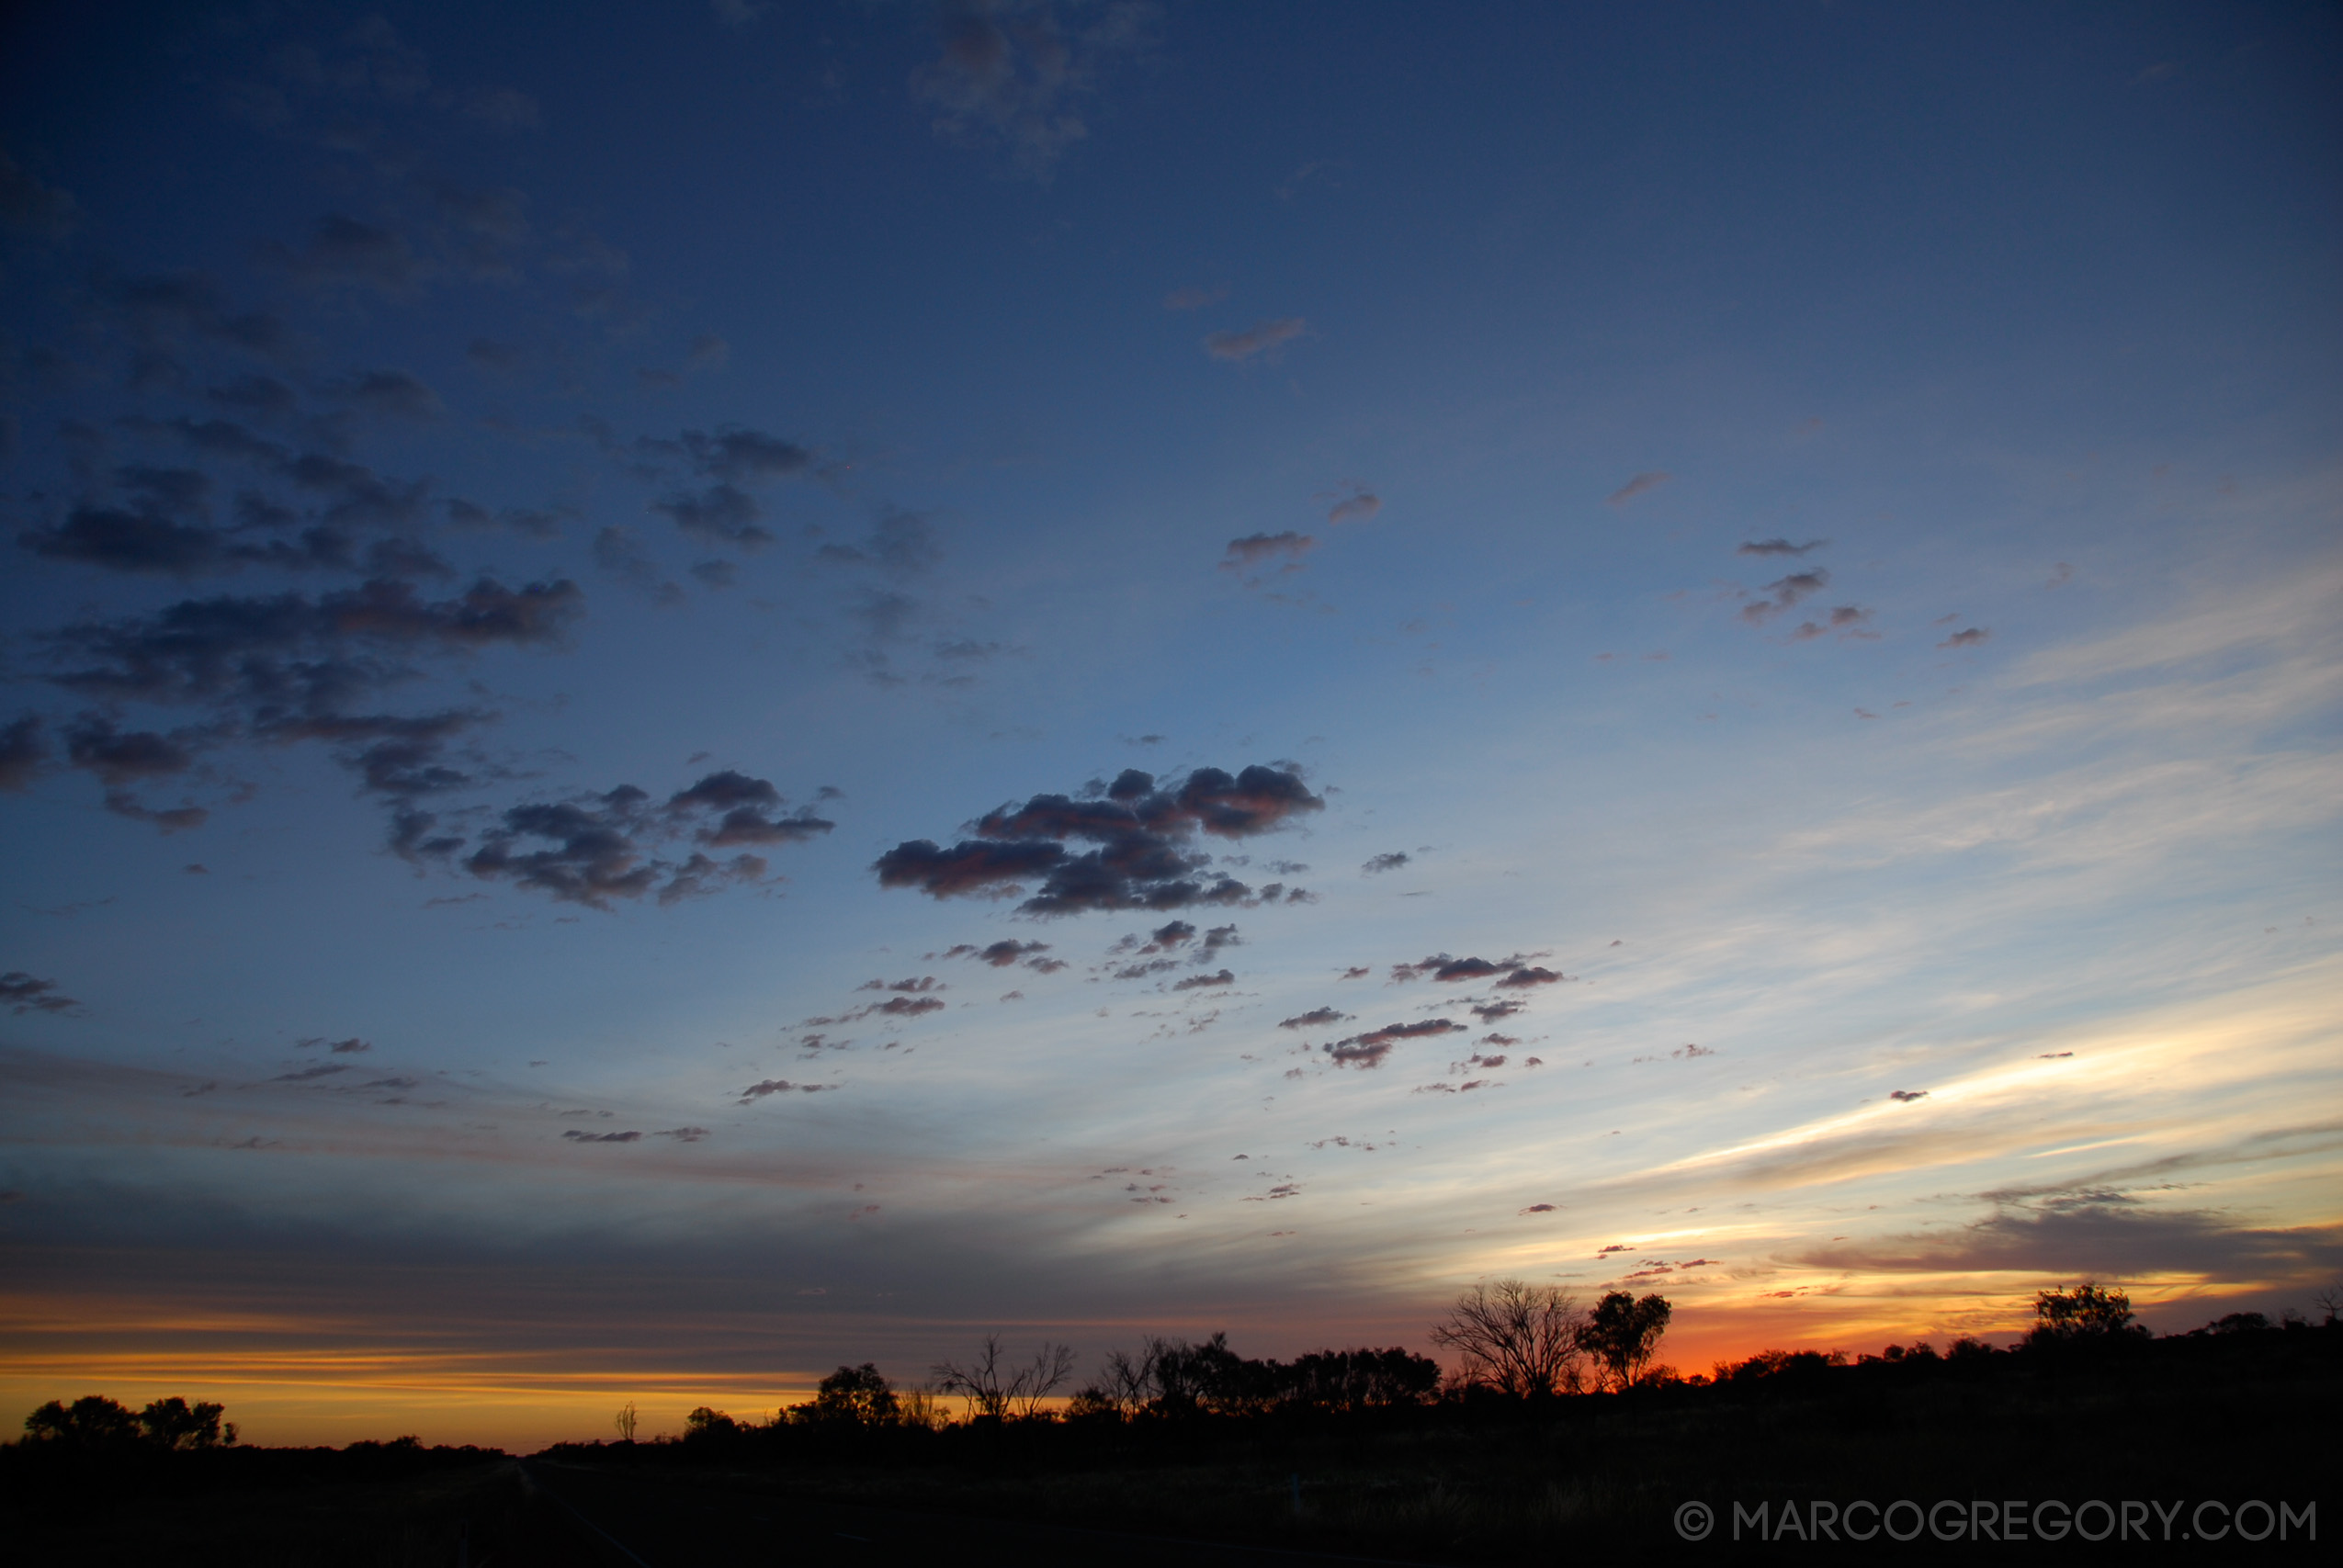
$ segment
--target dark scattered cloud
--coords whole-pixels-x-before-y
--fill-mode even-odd
[[[23,971],[10,971],[0,975],[0,1005],[7,1006],[14,1014],[21,1016],[35,1012],[69,1013],[80,1010],[81,1005],[77,1000],[58,991],[55,981],[36,977]]]
[[[1755,600],[1742,607],[1741,617],[1753,625],[1761,625],[1773,616],[1784,612],[1828,585],[1829,574],[1826,569],[1817,568],[1810,570],[1789,574],[1765,586],[1763,592],[1770,596]]]
[[[784,798],[769,782],[728,770],[707,775],[692,786],[671,796],[664,809],[671,818],[687,818],[701,812],[721,813],[715,820],[696,829],[695,840],[710,848],[803,842],[831,831],[836,824],[815,814],[809,806],[783,816]]]
[[[266,313],[233,310],[217,281],[200,273],[186,273],[124,277],[99,271],[85,284],[96,313],[115,325],[153,362],[188,341],[220,345],[266,357],[283,358],[293,351],[293,337],[280,319]]]
[[[1321,1046],[1321,1051],[1330,1055],[1337,1066],[1379,1067],[1399,1041],[1441,1035],[1460,1030],[1463,1026],[1447,1020],[1431,1020],[1409,1023],[1394,1023]]]
[[[1522,1215],[1555,1212],[1557,1206],[1547,1202],[1541,1202],[1522,1208],[1517,1213]]]
[[[1383,504],[1379,497],[1363,488],[1353,487],[1351,492],[1335,501],[1327,513],[1328,523],[1337,525],[1368,521],[1378,513]]]
[[[673,439],[641,437],[629,450],[643,472],[653,476],[680,468],[705,483],[696,489],[680,488],[651,504],[651,510],[670,518],[685,535],[754,550],[773,542],[774,535],[760,523],[764,512],[751,489],[787,479],[810,477],[821,469],[816,454],[796,442],[751,428],[733,426],[714,431],[685,430]]]
[[[842,1086],[833,1084],[795,1083],[787,1079],[767,1079],[750,1086],[742,1091],[738,1103],[746,1104],[768,1096],[794,1092],[809,1094],[834,1089]]]
[[[1493,962],[1472,955],[1460,958],[1443,953],[1411,964],[1404,963],[1391,965],[1391,979],[1401,983],[1425,977],[1450,984],[1491,979],[1497,987],[1521,989],[1561,981],[1569,978],[1545,968],[1529,965],[1528,959],[1534,955],[1514,954]]]
[[[1048,952],[1049,944],[1038,942],[1022,942],[1013,939],[1003,939],[980,947],[974,944],[957,944],[943,953],[944,957],[964,957],[977,960],[996,967],[1005,967],[1022,963],[1025,967],[1042,973],[1051,973],[1067,966],[1063,961],[1039,956]]]
[[[1081,797],[1047,794],[998,808],[968,826],[969,837],[946,849],[929,840],[907,840],[879,858],[874,867],[882,886],[910,886],[937,897],[970,895],[1013,897],[1036,881],[1041,886],[1019,906],[1028,915],[1065,915],[1093,909],[1160,909],[1301,901],[1307,895],[1273,883],[1258,890],[1209,868],[1213,856],[1192,850],[1196,832],[1236,840],[1285,826],[1323,805],[1291,767],[1251,765],[1236,775],[1207,767],[1159,785],[1155,776],[1134,769]],[[1098,846],[1077,853],[1068,848],[1069,840]]]
[[[411,372],[379,369],[357,373],[334,387],[334,394],[359,411],[376,417],[418,421],[435,420],[447,412],[437,392]]]
[[[1172,988],[1174,992],[1234,985],[1236,978],[1231,971],[1224,967],[1215,974],[1193,976],[1174,983]]]
[[[276,1082],[300,1082],[312,1081],[348,1071],[351,1067],[346,1064],[320,1064],[277,1075],[269,1081]]]
[[[1912,1102],[1928,1097],[1929,1091],[1923,1090],[1917,1091],[1899,1089],[1890,1092],[1888,1097],[1891,1100],[1900,1102]]]
[[[1794,546],[1783,536],[1770,539],[1744,542],[1737,548],[1736,554],[1751,557],[1802,557],[1817,549],[1828,547],[1829,540],[1815,539]]]
[[[1322,1006],[1307,1012],[1283,1020],[1277,1027],[1287,1029],[1319,1028],[1347,1020],[1353,1016],[1331,1008]]]
[[[240,697],[272,705],[329,705],[334,700],[405,677],[405,671],[370,658],[377,649],[465,652],[497,645],[545,645],[561,641],[583,611],[583,594],[567,579],[514,588],[484,578],[451,600],[425,601],[410,582],[374,579],[352,589],[311,597],[300,593],[184,600],[151,615],[73,624],[45,637],[56,660],[84,661],[49,677],[60,686],[102,697],[164,702]]]
[[[1470,1010],[1485,1023],[1492,1023],[1523,1010],[1523,1004],[1518,1001],[1507,999],[1472,1006]]]
[[[360,1037],[347,1037],[334,1042],[323,1036],[303,1038],[296,1041],[296,1049],[312,1048],[322,1044],[327,1045],[331,1052],[337,1055],[350,1055],[368,1052],[373,1048],[370,1043]]]
[[[44,183],[6,152],[0,149],[0,227],[20,235],[50,242],[63,239],[78,223],[78,206],[70,193]]]
[[[1855,605],[1841,605],[1829,610],[1827,624],[1811,619],[1803,622],[1788,635],[1788,640],[1794,642],[1816,639],[1835,632],[1842,638],[1875,639],[1878,634],[1865,629],[1873,615],[1871,610]]]
[[[640,1131],[630,1130],[596,1134],[575,1129],[563,1131],[561,1135],[564,1140],[583,1144],[630,1144],[640,1140],[643,1134]]]
[[[681,586],[665,577],[639,536],[620,525],[607,525],[598,531],[593,543],[594,558],[598,569],[660,604],[671,606],[682,604],[685,596]]]
[[[319,288],[365,287],[393,297],[408,294],[427,275],[428,266],[405,236],[393,230],[334,211],[318,219],[305,245],[298,249],[274,242],[263,247],[262,255],[299,283]]]
[[[1977,646],[1989,639],[1992,635],[1990,628],[1972,626],[1953,633],[1936,646],[1940,649],[1955,649]]]
[[[1347,967],[1341,976],[1341,979],[1346,980],[1368,977],[1372,972],[1370,967],[1362,965]]]
[[[474,875],[490,879],[511,877],[517,886],[606,911],[616,898],[634,899],[652,892],[662,906],[732,886],[764,882],[769,864],[760,856],[743,852],[720,861],[696,851],[679,863],[654,856],[651,847],[682,830],[708,849],[801,841],[835,827],[805,808],[788,816],[774,815],[784,802],[769,782],[729,771],[710,774],[656,807],[648,793],[631,785],[558,802],[508,807],[461,864]]]
[[[1079,105],[1097,91],[1110,64],[1147,46],[1156,8],[1143,0],[1111,0],[1104,6],[1059,8],[1043,0],[1008,6],[974,0],[945,0],[935,9],[940,54],[913,72],[911,92],[934,111],[932,129],[940,137],[994,148],[1004,158],[1007,173],[1047,184],[1060,158],[1090,135]]]
[[[2343,1226],[2314,1225],[2282,1229],[2241,1224],[2234,1216],[2213,1211],[2167,1209],[2113,1191],[2077,1191],[2043,1203],[1998,1205],[1994,1213],[1967,1226],[1816,1247],[1796,1259],[1803,1265],[1835,1270],[1940,1274],[2028,1274],[2064,1280],[2095,1277],[2104,1280],[2178,1274],[2212,1279],[2284,1280],[2310,1287],[2343,1277]]]
[[[869,981],[857,987],[858,990],[876,990],[917,995],[947,988],[933,976],[907,977],[900,981],[889,982],[882,977]]]
[[[1362,874],[1376,874],[1400,869],[1411,863],[1411,857],[1404,852],[1393,852],[1375,855],[1363,864],[1361,868]]]
[[[1298,316],[1263,320],[1242,331],[1224,330],[1210,333],[1202,341],[1206,353],[1216,359],[1240,362],[1264,353],[1273,351],[1285,344],[1306,334],[1307,321]]]
[[[763,507],[742,489],[728,483],[719,483],[696,492],[680,492],[651,503],[651,510],[669,517],[682,532],[706,541],[721,541],[746,549],[756,549],[772,543],[775,536],[759,524]]]
[[[1226,558],[1221,564],[1224,570],[1243,570],[1283,557],[1294,564],[1315,547],[1316,541],[1310,536],[1288,530],[1275,534],[1259,533],[1230,540],[1226,548]]]
[[[1670,479],[1672,476],[1667,471],[1655,470],[1637,473],[1606,498],[1606,503],[1614,506],[1623,505],[1639,496],[1655,490]]]
[[[148,730],[122,731],[111,716],[89,713],[75,720],[65,735],[69,760],[74,766],[91,772],[108,784],[119,786],[184,773],[195,765],[196,752],[184,739]]]

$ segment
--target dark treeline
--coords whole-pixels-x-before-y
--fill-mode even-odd
[[[153,1401],[137,1412],[103,1395],[45,1403],[25,1417],[23,1438],[0,1447],[0,1485],[17,1488],[76,1484],[82,1482],[194,1487],[297,1485],[320,1481],[374,1481],[503,1459],[502,1450],[423,1445],[414,1436],[354,1442],[343,1448],[266,1448],[243,1444],[222,1404],[175,1396]]]
[[[42,1405],[0,1454],[0,1532],[45,1543],[60,1561],[158,1561],[156,1542],[186,1563],[442,1563],[493,1547],[498,1568],[593,1561],[594,1547],[547,1486],[590,1508],[628,1508],[664,1529],[723,1515],[746,1531],[855,1516],[1013,1521],[1457,1562],[1669,1560],[1680,1506],[1910,1498],[2278,1498],[2302,1508],[2329,1491],[2332,1412],[2343,1395],[2343,1323],[2241,1313],[2163,1337],[2138,1325],[2122,1293],[2090,1284],[2041,1293],[2032,1331],[2006,1349],[1964,1337],[1858,1354],[1772,1348],[1684,1375],[1658,1360],[1670,1314],[1664,1299],[1614,1293],[1584,1311],[1554,1289],[1500,1280],[1466,1293],[1432,1335],[1449,1365],[1402,1347],[1323,1349],[1285,1360],[1244,1357],[1227,1337],[1149,1339],[1108,1356],[1084,1378],[1061,1345],[1013,1358],[996,1337],[932,1368],[922,1388],[899,1388],[872,1363],[838,1368],[809,1400],[759,1419],[699,1409],[681,1434],[635,1441],[628,1410],[618,1440],[560,1445],[521,1467],[489,1450],[426,1448],[412,1438],[334,1450],[262,1449],[238,1442],[220,1406],[164,1399],[138,1411],[97,1396]],[[1712,1540],[1703,1562],[1740,1552]]]
[[[849,1465],[946,1465],[1013,1456],[1013,1462],[1080,1468],[1191,1456],[1235,1442],[1498,1428],[1596,1418],[1623,1407],[1696,1413],[1765,1403],[1890,1394],[1933,1385],[1990,1388],[2107,1379],[2141,1385],[2221,1366],[2327,1365],[2343,1359],[2343,1323],[2234,1313],[2197,1329],[2157,1337],[2135,1322],[2126,1295],[2088,1283],[2038,1295],[2034,1327],[2008,1349],[1962,1336],[1940,1350],[1926,1340],[1873,1353],[1771,1349],[1686,1375],[1655,1359],[1671,1314],[1664,1298],[1614,1292],[1583,1311],[1562,1291],[1504,1280],[1466,1292],[1432,1336],[1462,1363],[1448,1373],[1432,1358],[1400,1348],[1319,1350],[1285,1361],[1241,1357],[1222,1331],[1198,1342],[1158,1337],[1107,1355],[1091,1381],[1071,1390],[1073,1354],[1046,1342],[1026,1360],[1007,1356],[998,1336],[988,1336],[970,1359],[936,1362],[928,1389],[899,1390],[871,1363],[838,1368],[809,1400],[759,1421],[705,1407],[692,1412],[683,1434],[633,1440],[631,1407],[620,1419],[621,1441],[557,1445],[553,1456],[674,1464],[831,1461]]]

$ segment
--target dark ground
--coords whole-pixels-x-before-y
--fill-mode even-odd
[[[72,1455],[0,1449],[0,1525],[10,1562],[295,1565],[624,1565],[966,1562],[1261,1563],[1351,1560],[1457,1563],[2036,1561],[2325,1562],[2334,1551],[2295,1524],[2260,1542],[2194,1540],[2199,1502],[2315,1505],[2330,1543],[2343,1526],[2343,1332],[2297,1329],[2222,1340],[2159,1341],[2115,1357],[1998,1355],[1961,1365],[1810,1368],[1749,1383],[1563,1400],[1538,1409],[1492,1403],[1354,1416],[1020,1426],[869,1434],[793,1427],[673,1443],[567,1447],[525,1461],[460,1450],[418,1450],[399,1461],[265,1450],[163,1456],[171,1464],[76,1468]],[[1733,1540],[1733,1506],[1799,1505],[1917,1502],[2059,1501],[2157,1506],[2100,1543],[2066,1540],[1765,1540],[1747,1523]],[[1687,1542],[1674,1525],[1680,1506],[1696,1500],[1717,1513],[1713,1534]]]

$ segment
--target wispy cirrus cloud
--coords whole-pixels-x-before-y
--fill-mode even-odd
[[[1216,331],[1203,339],[1203,346],[1211,358],[1239,363],[1275,349],[1306,334],[1307,321],[1298,316],[1264,320],[1247,329]]]

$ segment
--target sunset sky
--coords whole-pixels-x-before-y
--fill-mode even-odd
[[[1130,0],[540,6],[30,6],[0,27],[0,1426],[50,1397],[218,1398],[255,1441],[594,1438],[628,1399],[659,1432],[700,1403],[766,1414],[847,1359],[912,1383],[989,1331],[1081,1353],[1223,1328],[1247,1355],[1428,1341],[1443,1306],[1477,1280],[1664,1292],[1677,1307],[1660,1358],[1687,1372],[1757,1349],[2014,1335],[2038,1289],[2096,1278],[2170,1330],[2343,1281],[2343,20],[2331,6],[1160,6]]]

